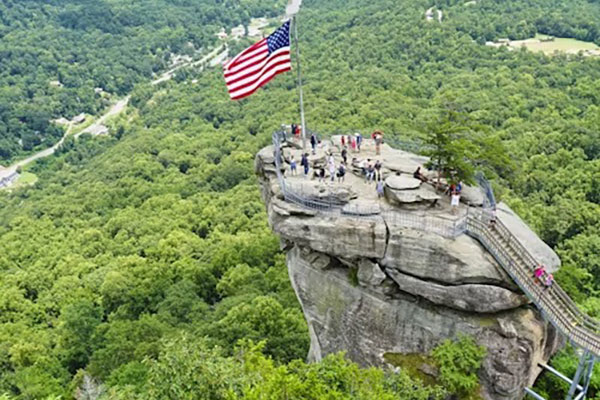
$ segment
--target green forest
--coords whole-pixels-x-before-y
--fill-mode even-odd
[[[0,164],[5,164],[17,157],[30,153],[36,149],[49,147],[61,138],[63,129],[49,121],[63,117],[69,119],[81,113],[95,114],[107,105],[107,98],[95,92],[95,88],[103,89],[106,93],[119,96],[129,93],[136,83],[146,81],[155,73],[165,70],[170,64],[172,54],[193,56],[204,52],[216,44],[219,28],[249,23],[251,17],[275,16],[282,1],[247,0],[241,1],[203,0],[199,1],[164,0],[26,0],[9,0],[0,2]]]
[[[212,46],[219,26],[233,26],[253,16],[282,14],[284,2],[155,0],[133,1],[27,1],[0,3],[0,159],[8,160],[61,137],[46,124],[50,118],[100,110],[103,102],[93,94],[95,85],[115,94],[133,93],[127,112],[112,123],[110,137],[68,139],[54,156],[38,161],[31,169],[39,178],[35,185],[12,191],[0,191],[0,399],[357,399],[440,400],[451,394],[467,399],[482,352],[465,337],[436,349],[437,362],[471,366],[431,384],[404,372],[362,369],[339,353],[316,364],[304,363],[310,340],[303,314],[289,282],[278,239],[270,231],[253,168],[254,156],[282,123],[298,122],[295,73],[283,74],[248,100],[230,102],[220,70],[186,71],[182,78],[156,86],[147,84],[152,73],[165,68],[165,53],[183,49],[190,40],[197,49]],[[484,46],[482,41],[503,37],[524,38],[539,33],[599,42],[600,6],[599,1],[515,0],[466,4],[454,0],[437,3],[446,15],[443,23],[425,21],[424,13],[431,3],[405,0],[305,0],[299,19],[308,127],[319,132],[382,129],[390,138],[426,139],[432,116],[450,102],[477,130],[479,165],[493,182],[497,196],[511,205],[562,258],[563,266],[555,277],[584,310],[600,318],[600,58],[560,55],[553,56]],[[536,389],[550,398],[564,397],[565,383],[543,374]],[[565,374],[574,373],[576,361],[568,347],[551,362]],[[592,379],[592,396],[600,396],[600,374]],[[47,86],[53,78],[66,84],[60,89]],[[234,45],[241,50],[249,40]]]

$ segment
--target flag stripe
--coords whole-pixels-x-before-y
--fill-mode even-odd
[[[228,83],[228,87],[230,91],[236,91],[242,88],[247,87],[252,85],[259,80],[261,76],[273,68],[283,64],[290,63],[290,59],[283,56],[271,59],[270,59],[268,63],[263,67],[259,74],[254,74],[249,77],[234,83]]]
[[[244,62],[255,57],[257,57],[264,54],[268,54],[268,47],[266,43],[245,54],[237,60],[235,64],[230,66],[229,70],[231,71],[235,68],[237,67]]]
[[[232,68],[228,69],[225,74],[226,77],[236,74],[260,62],[270,55],[269,54],[267,46],[265,44],[265,51],[251,58],[247,59],[243,62],[238,64]]]
[[[248,96],[279,74],[291,70],[290,40],[289,35],[290,21],[288,21],[267,38],[261,40],[243,51],[225,66],[224,71],[224,77],[231,99],[237,100]]]
[[[237,64],[242,57],[255,50],[255,49],[264,45],[266,45],[266,39],[262,39],[262,40],[256,43],[250,47],[246,49],[231,60],[225,67],[227,69],[231,68]]]
[[[261,77],[261,81],[256,84],[253,88],[249,88],[244,91],[239,91],[231,94],[231,100],[238,100],[248,96],[252,94],[259,88],[263,85],[267,83],[277,75],[291,70],[291,63],[287,63],[287,65],[282,65],[270,71],[265,75]]]
[[[289,48],[282,48],[267,58],[266,57],[259,63],[245,70],[241,71],[237,74],[226,77],[226,82],[228,86],[232,85],[253,75],[255,75],[265,69],[266,66],[274,60],[285,59],[289,61],[290,57],[290,52]]]

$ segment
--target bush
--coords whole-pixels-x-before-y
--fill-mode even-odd
[[[448,339],[433,350],[432,355],[438,366],[440,373],[440,381],[449,391],[457,395],[461,399],[469,397],[475,392],[479,385],[477,373],[486,354],[485,348],[477,345],[471,337],[460,335],[457,340],[452,340]]]

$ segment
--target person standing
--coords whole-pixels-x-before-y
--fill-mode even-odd
[[[359,152],[360,152],[362,143],[362,136],[358,131],[356,134],[356,143],[358,151]]]
[[[345,137],[344,135],[341,135],[341,144],[342,148],[345,148],[346,144]]]
[[[369,183],[373,182],[375,174],[375,169],[373,164],[369,161],[367,168],[367,182]]]
[[[376,155],[380,155],[381,151],[381,146],[383,139],[383,133],[379,131],[375,131],[373,137],[375,142],[376,150]]]
[[[311,134],[310,143],[311,143],[312,151],[313,155],[316,154],[317,139],[315,133]]]
[[[341,154],[343,161],[344,164],[347,165],[347,149],[344,147],[342,150]]]
[[[334,182],[335,180],[336,169],[335,162],[333,155],[331,152],[328,158],[328,167],[331,178],[331,181]]]
[[[307,177],[309,172],[309,168],[308,153],[304,153],[302,156],[301,163],[304,169],[304,174],[305,178]]]
[[[378,160],[376,160],[375,165],[375,177],[376,181],[378,181],[382,179],[381,173],[382,163]]]
[[[384,184],[382,179],[381,178],[377,180],[376,189],[377,193],[379,198],[382,198],[384,195]]]
[[[339,165],[337,174],[339,183],[343,183],[345,179],[345,175],[346,173],[344,163],[343,163]]]
[[[290,165],[291,175],[294,176],[297,174],[297,164],[294,158],[294,156],[291,156],[290,163]]]
[[[455,191],[453,191],[451,197],[451,201],[452,213],[455,214],[458,212],[460,201],[460,194],[459,194]]]

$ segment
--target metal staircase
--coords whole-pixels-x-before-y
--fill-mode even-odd
[[[491,209],[495,207],[495,199],[491,186],[482,174],[477,174],[476,178],[486,198],[484,208],[469,207],[467,215],[463,219],[454,222],[442,221],[410,221],[408,216],[399,216],[395,213],[400,225],[422,230],[453,238],[464,233],[479,241],[496,260],[550,323],[579,351],[579,361],[577,370],[572,380],[547,365],[539,365],[568,383],[570,387],[565,400],[580,400],[585,399],[589,386],[595,363],[600,354],[600,324],[579,309],[575,303],[555,281],[551,288],[546,288],[532,276],[538,262],[525,247],[497,217],[492,223]],[[322,202],[307,197],[288,186],[282,173],[282,162],[281,145],[287,141],[284,132],[275,132],[273,136],[274,156],[278,180],[285,200],[310,209],[337,217],[354,218],[367,218],[372,217],[358,214],[346,214],[342,212],[342,205]],[[525,392],[537,400],[547,400],[529,388],[525,388]],[[413,148],[407,151],[416,152]]]
[[[533,271],[538,264],[536,260],[515,236],[508,229],[499,219],[492,222],[490,215],[483,210],[469,213],[467,220],[466,234],[478,240],[493,256],[541,312],[573,346],[582,350],[577,371],[574,378],[570,379],[559,373],[550,367],[542,365],[542,367],[569,383],[570,387],[566,400],[580,400],[585,398],[589,385],[595,362],[600,353],[600,324],[581,311],[573,301],[556,282],[549,289],[540,284],[533,276]],[[529,388],[525,391],[538,400],[545,399]]]

